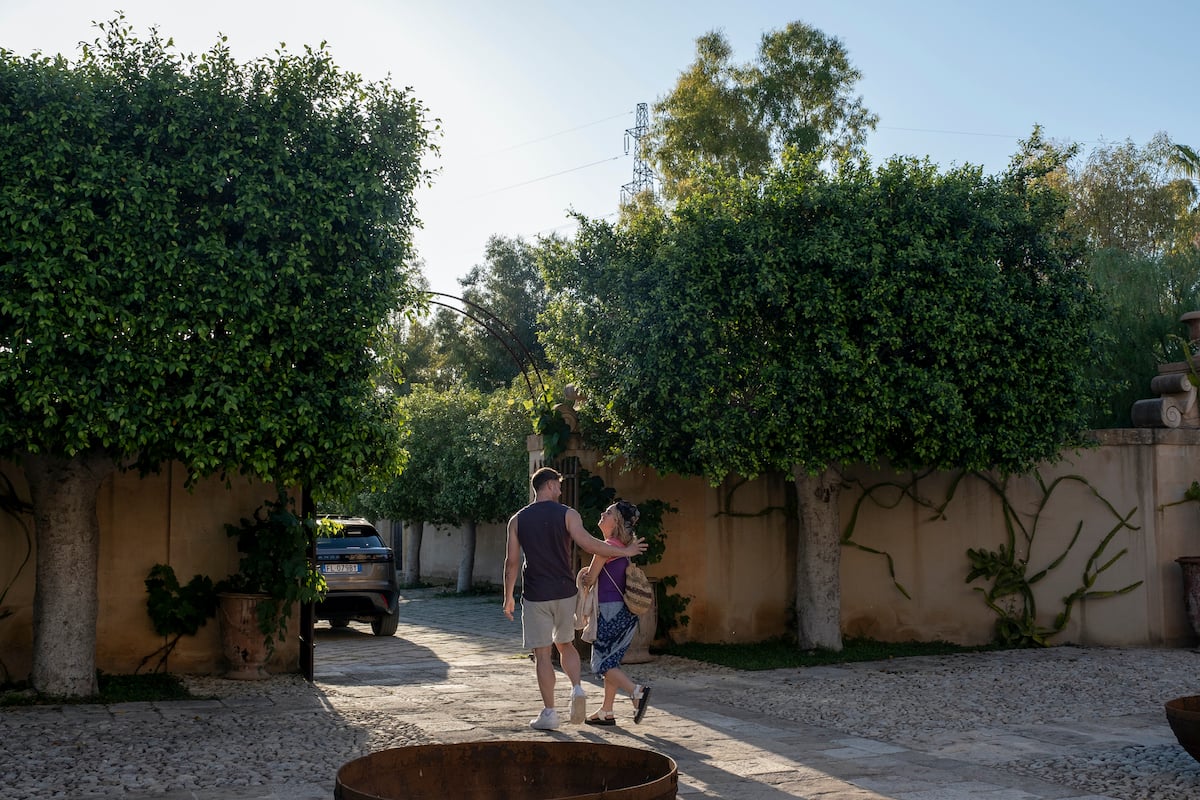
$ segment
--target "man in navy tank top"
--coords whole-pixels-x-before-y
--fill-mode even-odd
[[[590,553],[607,557],[638,556],[646,550],[646,542],[636,535],[627,547],[616,547],[590,535],[585,529],[578,511],[559,502],[562,476],[553,468],[541,467],[530,478],[535,500],[516,513],[508,522],[506,553],[504,565],[504,615],[512,621],[515,608],[514,592],[519,568],[522,576],[522,625],[524,646],[533,651],[538,684],[544,707],[542,713],[529,724],[535,729],[552,730],[559,726],[554,694],[556,678],[551,658],[553,646],[558,648],[562,669],[572,683],[570,722],[581,725],[586,715],[586,698],[580,682],[581,669],[579,653],[574,646],[574,615],[577,589],[571,559],[571,543]]]

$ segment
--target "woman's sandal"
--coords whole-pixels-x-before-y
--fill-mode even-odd
[[[585,722],[589,725],[610,726],[615,726],[616,724],[615,718],[610,712],[605,716],[600,716],[601,712],[597,712],[596,714],[590,717],[586,718]]]
[[[650,691],[650,687],[640,686],[641,692],[636,701],[636,711],[633,719],[634,723],[641,723],[647,708]]]

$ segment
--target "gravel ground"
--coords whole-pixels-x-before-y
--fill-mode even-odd
[[[1033,759],[1009,764],[1008,768],[1017,773],[1065,784],[1086,792],[1128,800],[1195,800],[1200,794],[1200,765],[1179,746],[1150,747],[1133,746],[1106,753],[1051,759]]]
[[[1187,649],[1109,649],[1067,647],[984,653],[748,673],[667,656],[628,669],[639,681],[686,686],[719,707],[740,708],[966,762],[1003,773],[1037,778],[1089,794],[1126,800],[1194,800],[1200,797],[1200,765],[1171,739],[1163,708],[1166,699],[1200,693],[1200,652]],[[251,790],[271,786],[275,794],[243,791],[238,797],[316,798],[311,787],[324,783],[347,761],[384,748],[429,743],[433,734],[386,710],[373,710],[373,693],[397,688],[344,683],[311,686],[297,676],[278,676],[264,682],[187,677],[189,687],[196,696],[220,698],[155,704],[0,709],[0,799],[168,796],[172,799],[208,789]],[[412,650],[424,671],[404,680],[405,686],[440,680],[450,692],[512,670],[523,688],[530,686],[532,672],[511,646],[482,642],[478,652],[452,668],[423,646]],[[420,625],[420,615],[438,615],[434,637],[455,629],[494,630],[495,607],[461,601],[408,606],[406,618]],[[385,663],[396,643],[364,637],[344,643],[353,669],[370,670],[372,659]],[[466,713],[489,713],[469,704]],[[450,635],[461,643],[480,640]]]
[[[146,703],[64,706],[49,714],[46,708],[0,710],[0,797],[11,800],[151,795],[219,788],[237,790],[268,786],[309,785],[327,781],[345,762],[379,749],[425,743],[430,739],[419,729],[388,714],[350,708],[331,713],[320,691],[297,676],[277,676],[267,681],[246,682],[183,676],[194,695],[219,697],[231,704],[244,704],[245,714],[213,709],[219,704],[211,700],[181,701],[159,704],[159,712]],[[25,745],[30,740],[41,743],[34,749]]]
[[[983,727],[1012,727],[1063,724],[1097,715],[1116,716],[1162,710],[1165,701],[1175,697],[1200,693],[1200,654],[1190,650],[1083,650],[1069,646],[1039,650],[1006,651],[938,657],[907,658],[885,663],[878,662],[760,673],[774,678],[765,689],[734,684],[729,690],[715,689],[719,701],[749,707],[784,718],[826,725],[846,732],[918,748],[936,741],[947,731],[968,731]],[[1078,668],[1079,659],[1087,659],[1088,670]],[[775,691],[774,684],[788,687],[788,691]]]
[[[1066,738],[1074,727],[1086,730],[1091,719],[1129,716],[1133,720],[1156,714],[1169,734],[1163,703],[1172,698],[1200,693],[1200,652],[1184,649],[1091,649],[1057,648],[972,654],[756,673],[757,678],[769,676],[768,685],[747,686],[733,670],[713,687],[713,699],[789,719],[820,724],[850,734],[882,740],[919,750],[928,750],[981,730],[1026,732],[1031,726],[1045,726],[1050,750],[1056,728]],[[1156,747],[1134,746],[1063,756],[1045,754],[995,760],[991,766],[1123,800],[1194,800],[1200,796],[1200,764],[1175,743]]]

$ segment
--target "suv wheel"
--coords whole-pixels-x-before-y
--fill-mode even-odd
[[[398,603],[397,607],[390,613],[372,620],[371,624],[374,635],[388,637],[392,636],[397,632],[399,619],[399,614]]]

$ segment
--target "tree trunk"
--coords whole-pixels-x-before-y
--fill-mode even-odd
[[[44,455],[29,455],[24,458],[24,471],[30,486],[36,537],[36,584],[33,612],[32,686],[40,693],[58,696],[87,696],[97,694],[95,647],[96,636],[99,535],[96,501],[101,483],[116,470],[116,463],[107,455],[97,451],[66,458]]]
[[[405,523],[404,550],[404,581],[407,586],[418,586],[421,580],[420,563],[420,555],[423,533],[424,521],[409,521]]]
[[[470,520],[465,523],[463,535],[462,549],[457,580],[457,593],[464,594],[470,592],[473,584],[473,571],[475,558],[477,535],[477,525],[474,520]]]
[[[840,475],[831,467],[818,476],[808,475],[802,468],[794,468],[793,473],[797,490],[800,525],[797,559],[796,605],[799,647],[805,649],[823,648],[838,651],[842,649],[840,622],[840,516],[838,508],[840,489]]]

